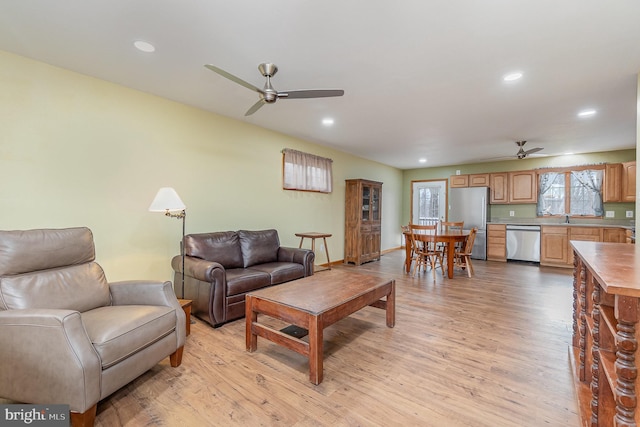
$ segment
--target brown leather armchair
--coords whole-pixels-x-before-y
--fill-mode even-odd
[[[88,228],[70,228],[18,231],[0,231],[0,361],[0,397],[22,403],[45,404],[69,404],[73,426],[93,425],[98,402],[145,372],[169,355],[172,367],[180,366],[185,336],[185,315],[175,296],[171,282],[135,281],[108,283],[102,269],[95,261],[95,252],[92,233]]]

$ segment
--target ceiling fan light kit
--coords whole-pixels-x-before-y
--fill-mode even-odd
[[[252,115],[257,111],[265,104],[270,104],[274,103],[279,99],[299,99],[344,96],[344,90],[340,89],[312,89],[276,91],[271,84],[271,78],[277,73],[278,68],[275,64],[269,63],[261,63],[258,67],[259,72],[264,76],[266,80],[263,88],[261,89],[220,68],[210,64],[206,64],[205,67],[226,78],[259,94],[259,100],[251,107],[246,111],[245,116]]]

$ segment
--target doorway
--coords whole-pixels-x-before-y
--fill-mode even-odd
[[[419,181],[411,181],[412,186],[411,191],[411,223],[416,224],[429,224],[438,223],[438,221],[446,221],[447,217],[447,196],[448,184],[447,180],[423,180]]]

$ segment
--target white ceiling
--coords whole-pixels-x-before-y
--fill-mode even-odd
[[[477,162],[516,154],[515,140],[528,140],[526,148],[543,147],[546,155],[616,150],[636,147],[637,75],[640,70],[640,0],[563,0],[350,0],[244,0],[121,0],[99,1],[75,0],[1,0],[0,5],[0,49],[144,91],[403,169]],[[344,88],[343,98],[281,100],[246,118],[243,113],[258,100],[257,94],[204,68],[209,62],[261,88],[264,82],[256,67],[261,62],[274,62],[280,69],[272,81],[276,89]],[[133,47],[134,40],[145,40],[155,45],[156,53],[142,53]],[[520,81],[506,85],[501,76],[517,69],[525,74]],[[587,107],[599,112],[589,119],[578,119],[576,114]],[[335,118],[332,128],[320,124],[324,117]],[[419,157],[427,157],[427,164],[418,163]]]

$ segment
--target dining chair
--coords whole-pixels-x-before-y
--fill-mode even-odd
[[[402,233],[405,239],[405,246],[409,248],[409,262],[405,257],[405,262],[403,265],[403,269],[404,271],[407,261],[409,264],[409,272],[411,272],[412,264],[416,261],[415,244],[412,238],[412,235],[410,225],[402,225],[401,228]]]
[[[473,273],[473,268],[471,260],[472,251],[475,239],[477,232],[477,227],[471,228],[471,230],[467,238],[464,243],[464,247],[460,250],[457,250],[454,256],[455,267],[456,266],[467,270],[468,277],[471,277]]]
[[[416,264],[413,275],[422,268],[425,273],[427,264],[431,267],[434,282],[436,278],[435,272],[438,262],[444,275],[444,270],[443,255],[442,251],[438,248],[436,239],[438,228],[438,224],[426,225],[422,225],[410,224],[411,234],[411,239],[413,243],[413,248],[416,258]],[[422,242],[422,245],[417,244]]]
[[[444,221],[440,223],[441,230],[444,234],[450,231],[462,231],[464,227],[464,221]],[[461,250],[463,246],[463,242],[457,241],[455,244],[455,251]],[[439,243],[440,247],[443,252],[443,256],[446,256],[447,245],[443,243]]]

